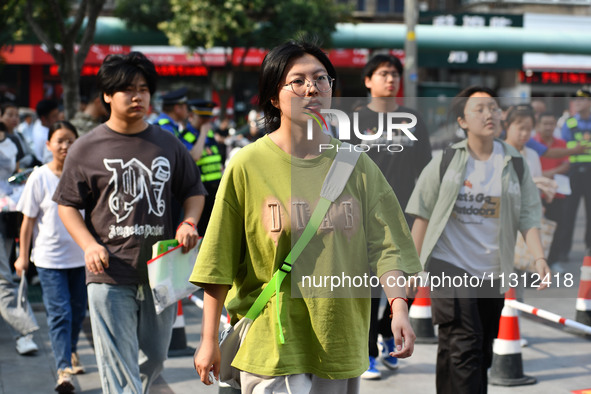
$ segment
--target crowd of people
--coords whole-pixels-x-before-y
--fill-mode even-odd
[[[177,304],[156,315],[145,263],[152,257],[152,245],[160,240],[176,238],[186,253],[204,236],[190,282],[205,289],[201,345],[192,361],[203,384],[219,378],[222,363],[218,341],[220,315],[225,305],[234,325],[247,316],[254,321],[231,365],[239,369],[242,392],[358,393],[361,379],[380,379],[379,362],[389,369],[398,368],[398,359],[412,356],[415,338],[407,315],[415,290],[390,284],[424,270],[434,275],[491,277],[486,291],[470,287],[442,287],[432,294],[433,323],[439,325],[436,377],[437,393],[484,393],[507,283],[498,277],[512,273],[518,232],[529,249],[530,261],[520,268],[545,276],[564,269],[571,247],[575,218],[581,197],[585,197],[587,254],[591,253],[591,187],[587,180],[591,167],[591,91],[580,88],[573,99],[574,112],[558,127],[557,107],[549,110],[542,99],[503,108],[494,90],[473,85],[456,94],[448,113],[465,138],[433,155],[421,109],[401,106],[397,98],[404,69],[396,57],[378,54],[368,61],[361,77],[369,97],[355,109],[360,128],[347,142],[335,139],[337,124],[310,121],[310,115],[331,107],[337,73],[324,52],[312,42],[290,41],[271,50],[260,67],[258,102],[263,115],[253,112],[243,131],[230,135],[226,120],[214,123],[214,102],[189,98],[186,87],[161,94],[162,110],[158,116],[148,117],[158,78],[153,63],[139,52],[107,56],[97,75],[98,89],[88,96],[87,105],[67,122],[56,101],[40,100],[34,114],[8,102],[0,106],[0,188],[3,204],[0,225],[0,313],[13,331],[18,354],[34,354],[38,349],[32,334],[39,328],[30,307],[17,301],[18,277],[35,268],[39,276],[57,372],[56,392],[74,392],[71,375],[84,372],[76,350],[82,322],[89,312],[101,385],[105,393],[146,393],[164,366]],[[385,286],[366,290],[365,297],[297,297],[301,284],[292,271],[293,264],[330,272],[370,272]],[[354,162],[341,192],[327,201],[324,183],[340,150],[369,141],[374,141]],[[289,260],[296,240],[305,235],[316,207],[324,203],[327,209],[302,252],[303,259]],[[383,133],[382,113],[410,114],[417,121],[404,132]],[[284,277],[256,316],[248,311],[280,271]],[[543,217],[556,223],[555,237],[545,246],[540,235]],[[378,148],[393,138],[402,149],[393,151]],[[15,235],[15,212],[23,213],[19,232]],[[388,301],[380,317],[382,290]],[[405,124],[394,116],[387,123]],[[570,179],[570,194],[563,180]]]

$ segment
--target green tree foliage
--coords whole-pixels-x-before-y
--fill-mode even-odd
[[[272,47],[301,33],[314,34],[324,42],[325,46],[330,46],[330,35],[336,28],[336,23],[351,20],[349,7],[336,4],[334,0],[286,0],[282,1],[270,0],[170,0],[173,14],[173,18],[169,21],[162,22],[159,26],[168,36],[172,45],[187,46],[194,49],[200,47],[209,48],[215,46]]]
[[[152,0],[148,1],[142,0],[117,0],[114,15],[125,20],[129,27],[137,28],[146,27],[153,30],[157,30],[159,23],[171,19],[173,15],[170,4],[170,0]]]
[[[7,0],[1,5],[0,18],[0,26],[3,26],[0,30],[0,47],[10,44],[23,38],[25,31],[26,23],[23,12],[23,8],[19,6],[20,2],[17,0]]]
[[[351,20],[351,9],[347,6],[339,5],[333,0],[169,0],[173,14],[172,18],[159,24],[159,28],[165,32],[171,44],[178,46],[186,46],[200,54],[199,48],[210,48],[216,46],[226,47],[226,65],[224,75],[213,78],[216,83],[214,87],[220,94],[222,112],[234,85],[232,60],[235,48],[240,47],[244,48],[259,47],[270,48],[299,35],[316,36],[326,47],[330,47],[330,34],[336,30],[336,23]],[[238,65],[241,67],[247,52],[246,50]]]
[[[54,59],[58,67],[64,91],[64,106],[67,119],[72,117],[78,108],[79,100],[79,81],[81,69],[93,41],[97,18],[103,7],[105,0],[7,0],[3,5],[0,20],[4,24],[0,36],[0,44],[6,44],[24,40],[31,43],[31,35],[42,43],[45,49]]]

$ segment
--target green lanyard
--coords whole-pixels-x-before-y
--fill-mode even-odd
[[[252,320],[256,319],[265,306],[269,301],[273,294],[278,293],[285,278],[291,271],[293,262],[295,262],[309,242],[316,233],[326,214],[330,206],[341,194],[351,174],[360,155],[350,144],[343,143],[339,148],[333,163],[326,176],[320,195],[320,199],[313,213],[302,234],[268,284],[257,298],[247,313],[245,317]],[[276,305],[278,342],[282,344],[285,342],[281,323],[280,314],[281,309],[279,299],[277,299]]]

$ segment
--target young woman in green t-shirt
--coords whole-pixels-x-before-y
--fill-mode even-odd
[[[224,301],[234,324],[242,318],[288,254],[295,238],[317,203],[322,181],[334,158],[339,141],[327,135],[316,124],[310,137],[307,133],[308,116],[301,110],[316,111],[330,107],[335,69],[319,47],[304,42],[289,42],[271,50],[263,61],[259,83],[259,102],[264,112],[269,134],[244,148],[233,158],[221,182],[209,225],[190,281],[205,288],[202,339],[201,346],[194,358],[195,367],[205,384],[213,383],[209,378],[210,370],[218,379],[220,366],[218,339],[219,320]],[[265,387],[273,392],[289,385],[291,392],[356,393],[359,389],[359,377],[367,368],[370,299],[358,297],[331,297],[326,291],[322,298],[292,296],[292,286],[299,283],[293,271],[253,323],[232,364],[241,371],[242,393]],[[385,289],[394,316],[392,326],[397,348],[391,355],[403,358],[412,355],[415,337],[409,322],[404,288],[394,286],[397,279],[421,269],[402,211],[394,194],[375,163],[364,154],[359,159],[341,197],[335,202],[316,234],[294,265],[319,269],[341,267],[346,275],[362,267],[373,267],[383,284],[393,284]],[[275,302],[281,302],[281,330],[275,314]],[[276,341],[278,329],[286,336],[284,344]],[[320,151],[319,146],[333,146],[331,150]]]

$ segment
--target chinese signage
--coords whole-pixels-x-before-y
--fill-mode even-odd
[[[455,13],[421,12],[419,15],[419,23],[437,26],[452,26],[475,27],[488,27],[495,28],[518,27],[523,27],[523,15],[509,14],[489,14]]]
[[[534,84],[570,84],[574,85],[591,84],[591,73],[569,72],[542,72],[520,71],[519,78],[521,83]]]
[[[496,51],[490,51],[486,50],[476,51],[453,50],[451,51],[444,51],[438,52],[434,51],[424,52],[419,52],[418,60],[421,67],[430,67],[434,68],[441,67],[463,69],[522,69],[522,56],[519,54],[510,54],[504,53],[500,54]]]

